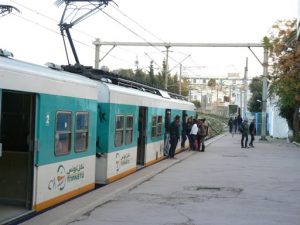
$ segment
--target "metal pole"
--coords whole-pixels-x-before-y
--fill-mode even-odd
[[[181,96],[181,83],[182,69],[182,64],[180,64],[180,68],[179,77],[179,93]]]
[[[248,57],[246,57],[246,63],[244,77],[244,108],[243,106],[244,110],[244,116],[246,119],[247,107],[247,100],[248,84],[247,80],[248,72]]]
[[[243,116],[243,104],[241,103],[243,103],[242,99],[243,101],[243,90],[241,89],[243,89],[241,86],[240,91],[240,103],[241,115],[239,116]]]
[[[101,39],[97,38],[96,39],[93,43],[95,46],[95,69],[99,69],[100,59],[100,40]]]
[[[171,46],[166,46],[166,54],[165,69],[165,85],[164,87],[167,91],[168,83],[168,71],[169,73],[168,68],[168,63],[169,51],[169,47]]]
[[[267,83],[268,65],[268,50],[265,46],[264,48],[264,54],[263,71],[263,82],[262,99],[262,121],[261,136],[260,140],[267,140],[266,137],[266,115],[267,97]]]
[[[76,51],[73,40],[72,39],[69,29],[69,27],[67,27],[66,29],[65,27],[66,34],[68,38],[71,48],[72,51],[75,59],[76,65],[80,65],[79,59],[77,54]]]

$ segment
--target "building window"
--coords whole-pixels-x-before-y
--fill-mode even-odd
[[[162,116],[158,116],[157,123],[157,136],[161,136],[162,134]]]
[[[197,80],[195,79],[193,79],[193,83],[196,83]]]
[[[79,152],[86,151],[88,148],[89,121],[89,113],[87,112],[77,112],[76,115],[76,119],[75,138],[75,152]]]
[[[151,137],[156,137],[157,133],[157,116],[152,116],[152,126]]]
[[[71,112],[63,111],[58,111],[56,114],[56,122],[55,141],[55,155],[64,155],[70,153],[71,145],[71,138],[72,140],[71,133],[71,129],[72,123],[71,125],[72,118],[72,114]]]
[[[116,117],[116,121],[115,138],[115,147],[119,147],[119,146],[123,145],[123,141],[124,125],[124,116],[122,115],[117,115]]]
[[[133,115],[130,115],[126,116],[126,126],[125,130],[126,128],[125,135],[125,144],[128,145],[126,144],[131,144],[133,140]]]

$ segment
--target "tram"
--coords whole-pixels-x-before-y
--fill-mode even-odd
[[[165,117],[169,111],[172,118],[178,115],[194,116],[194,104],[164,91],[119,78],[117,82],[112,78],[93,79],[79,74],[56,70],[45,67],[0,56],[0,223],[4,223],[29,213],[43,210],[83,193],[94,189],[96,184],[107,184],[134,172],[141,167],[148,166],[163,159],[164,129]],[[182,150],[178,143],[177,153]]]

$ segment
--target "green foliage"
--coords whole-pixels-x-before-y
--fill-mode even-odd
[[[215,79],[210,79],[208,82],[208,86],[212,89],[214,89],[216,87],[217,83]]]
[[[201,106],[201,102],[197,100],[193,100],[192,103],[197,107],[195,108],[200,108]]]
[[[149,67],[149,71],[145,72],[138,68],[135,72],[131,69],[121,69],[113,71],[113,72],[125,77],[127,77],[135,80],[139,82],[151,85],[161,89],[164,89],[165,79],[165,70],[166,66],[164,60],[162,67],[163,67],[162,71],[155,75],[154,70],[153,61],[151,61]],[[177,74],[176,74],[172,76],[168,73],[168,91],[178,94],[179,94],[179,80]],[[183,79],[181,82],[181,95],[186,96],[188,96],[189,92],[189,84],[187,80]]]
[[[294,139],[300,141],[299,122],[298,112],[300,105],[300,55],[296,51],[296,20],[282,20],[277,22],[273,25],[273,29],[268,38],[263,39],[270,51],[270,57],[272,58],[273,72],[270,78],[272,79],[272,83],[270,87],[270,94],[278,96],[278,104],[280,111],[280,115],[287,119],[289,126],[293,129]]]
[[[262,110],[262,88],[263,84],[262,79],[261,77],[257,77],[253,78],[249,86],[250,91],[252,94],[251,98],[249,99],[248,106],[248,110],[251,112],[261,112]],[[259,100],[260,100],[260,102],[256,101]]]

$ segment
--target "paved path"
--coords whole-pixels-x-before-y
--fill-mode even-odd
[[[240,149],[240,135],[233,136],[227,135],[208,146],[206,152],[186,152],[179,154],[177,160],[165,160],[160,163],[145,169],[122,180],[83,196],[47,212],[26,222],[25,224],[51,224],[47,219],[51,218],[52,212],[52,224],[91,225],[205,225],[300,225],[300,148],[292,144],[288,144],[284,141],[276,140],[265,142],[255,142],[255,149]]]

